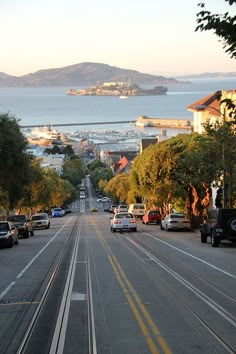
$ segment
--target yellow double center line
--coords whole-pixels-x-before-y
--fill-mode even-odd
[[[166,354],[171,354],[171,351],[168,346],[161,334],[141,300],[122,269],[115,256],[112,255],[112,251],[110,247],[104,238],[100,231],[96,230],[99,239],[108,253],[108,259],[110,263],[119,284],[132,310],[138,324],[144,336],[151,353],[156,354],[160,353],[154,340],[156,340],[160,347],[162,352]],[[146,321],[146,324],[143,319],[143,317]]]

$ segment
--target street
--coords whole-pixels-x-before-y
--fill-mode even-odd
[[[29,354],[56,353],[144,354],[149,353],[236,353],[236,277],[235,260],[236,246],[230,243],[224,242],[217,248],[211,247],[210,243],[201,244],[199,232],[163,232],[158,225],[144,225],[138,220],[138,232],[110,232],[110,214],[103,211],[104,203],[96,203],[96,197],[87,178],[88,195],[85,200],[76,201],[72,206],[72,213],[60,218],[52,218],[50,230],[36,230],[35,236],[20,240],[19,245],[10,249],[0,248],[0,354],[25,353]],[[92,206],[97,206],[98,212],[89,211]]]

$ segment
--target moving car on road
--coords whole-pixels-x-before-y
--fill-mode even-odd
[[[114,231],[121,230],[128,230],[137,231],[137,223],[135,218],[131,213],[125,212],[119,212],[121,213],[116,213],[113,217],[112,216],[110,221],[111,225],[111,231],[116,232]]]
[[[33,224],[35,229],[49,229],[50,227],[50,219],[47,213],[40,213],[32,215],[31,220]]]
[[[13,247],[14,244],[18,244],[18,229],[14,225],[7,221],[0,221],[0,244],[8,246],[9,248]]]
[[[162,220],[161,221],[160,226],[161,230],[167,230],[165,231],[176,230],[192,230],[190,222],[190,220],[186,218],[186,216],[182,213],[172,213],[168,215]]]

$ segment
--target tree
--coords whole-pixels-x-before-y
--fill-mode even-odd
[[[129,195],[128,191],[130,190],[129,178],[127,174],[119,174],[109,180],[105,187],[104,191],[111,195],[113,200],[118,203],[118,202],[129,203]]]
[[[210,187],[216,176],[216,169],[218,152],[215,147],[215,142],[213,138],[205,135],[195,134],[182,134],[157,144],[154,144],[146,148],[141,155],[136,158],[132,166],[130,175],[131,180],[130,184],[139,196],[146,198],[148,203],[153,203],[161,207],[164,212],[167,208],[169,203],[173,204],[173,200],[177,200],[185,196],[186,202],[186,206],[189,216],[200,217],[210,201],[210,197],[211,191]]]
[[[97,168],[101,167],[105,167],[105,165],[99,160],[95,160],[91,162],[88,166],[89,170],[92,171],[96,169]]]
[[[81,184],[81,182],[84,176],[85,171],[85,167],[83,162],[82,159],[76,156],[71,157],[71,158],[66,160],[63,166],[63,176],[62,174],[63,179],[67,179],[75,188],[78,184]]]
[[[205,3],[202,2],[197,5],[203,9],[203,10],[197,13],[197,21],[198,25],[195,30],[198,31],[198,30],[203,31],[213,30],[216,35],[223,41],[223,48],[225,48],[225,52],[231,56],[231,58],[236,58],[236,16],[230,16],[228,12],[221,15],[219,14],[213,14],[209,11],[205,9]],[[236,0],[224,0],[231,6],[236,2]]]
[[[112,170],[109,168],[102,167],[98,167],[91,171],[90,176],[90,178],[92,183],[95,188],[99,186],[99,182],[102,181],[106,181],[106,182],[110,180],[113,176]]]
[[[0,204],[4,205],[5,209],[10,210],[14,208],[23,195],[24,190],[24,186],[28,183],[29,179],[30,157],[26,152],[27,146],[27,141],[21,131],[18,122],[15,117],[9,114],[0,114],[0,167],[1,165],[0,174]]]
[[[205,130],[208,135],[213,138],[215,147],[217,152],[216,171],[215,185],[219,187],[220,191],[217,197],[217,205],[223,207],[233,207],[236,201],[235,196],[235,175],[236,161],[235,157],[236,153],[236,145],[235,124],[234,120],[226,120],[224,116],[213,123],[209,121],[206,123],[204,125]]]

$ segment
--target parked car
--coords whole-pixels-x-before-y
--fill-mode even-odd
[[[234,242],[236,241],[236,208],[221,208],[217,209],[212,209],[208,210],[207,218],[204,223],[200,225],[201,240],[202,244],[207,242],[208,235],[211,239],[212,247],[218,247],[222,239],[223,240],[228,240]]]
[[[128,212],[128,206],[125,204],[120,204],[119,206],[118,204],[117,211],[118,212]]]
[[[70,206],[65,205],[67,206],[62,206],[61,208],[63,209],[65,214],[68,214],[72,212],[70,208],[68,207]]]
[[[54,208],[53,210],[52,208],[52,212],[51,216],[54,217],[63,217],[65,214],[64,210],[61,208]]]
[[[135,216],[133,217],[139,218],[141,219],[144,214],[146,210],[146,205],[142,203],[136,203],[134,204],[130,204],[128,210],[128,212],[132,213]]]
[[[30,233],[31,236],[34,236],[34,226],[32,222],[28,216],[24,214],[20,215],[12,215],[7,218],[7,221],[10,221],[13,225],[17,227],[18,231],[18,236],[22,236],[24,238],[28,238]]]
[[[13,247],[14,244],[18,244],[19,243],[18,238],[18,231],[17,227],[12,224],[11,222],[7,221],[0,221],[0,243],[1,245],[5,245],[10,248]]]
[[[111,230],[112,231],[114,232],[118,230],[128,230],[137,231],[137,223],[135,218],[131,213],[125,212],[122,212],[114,214],[114,216],[110,218]]]
[[[50,219],[47,213],[40,213],[32,215],[31,220],[33,223],[35,229],[49,229],[50,227]]]
[[[110,213],[114,213],[115,208],[117,208],[117,205],[110,205],[109,210]]]
[[[147,210],[143,216],[142,219],[142,223],[147,225],[148,224],[152,223],[159,224],[160,224],[161,220],[161,216],[159,211],[157,210]]]
[[[161,221],[160,226],[161,230],[167,230],[165,231],[176,230],[192,230],[190,220],[182,213],[172,213],[168,215],[162,220]]]
[[[102,202],[103,203],[112,201],[111,200],[111,199],[107,197],[101,197],[103,198],[99,198],[98,197],[97,202]]]

